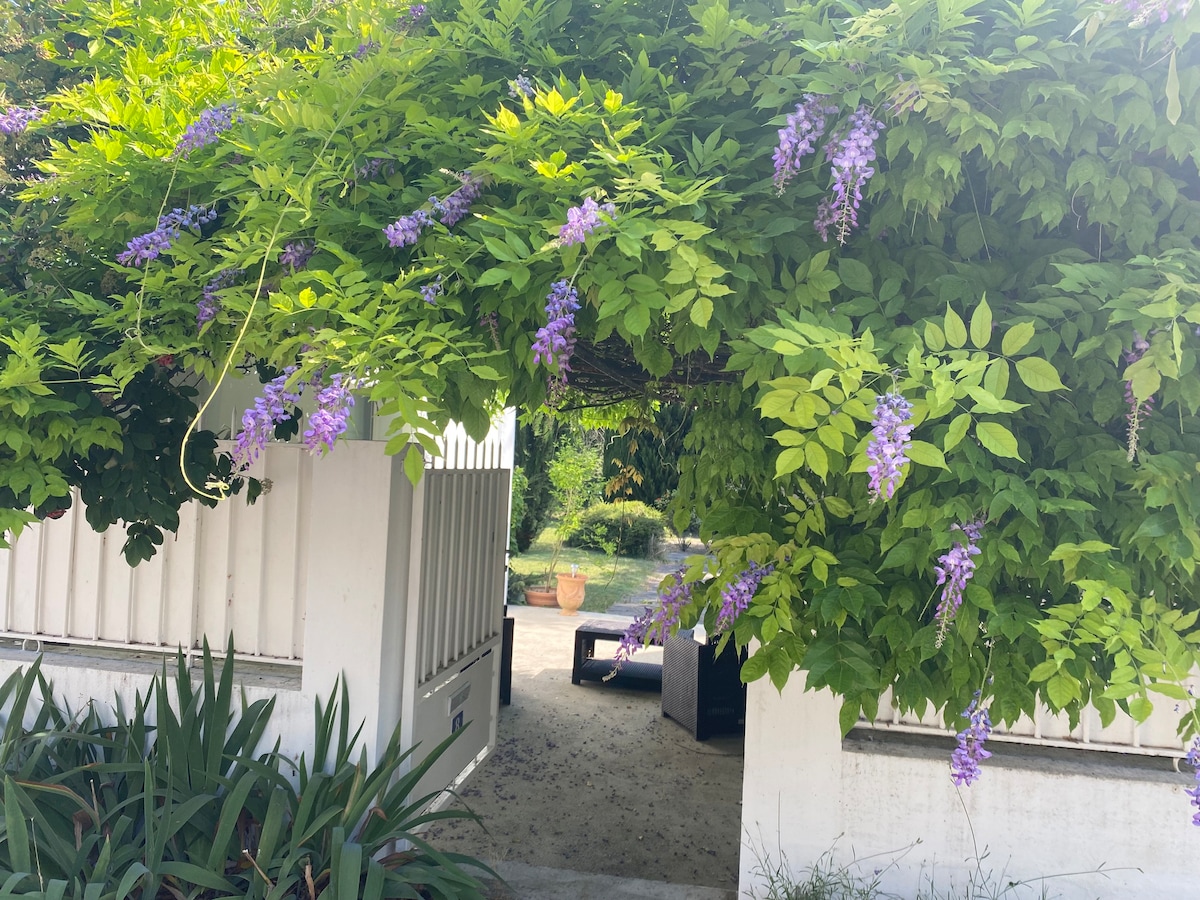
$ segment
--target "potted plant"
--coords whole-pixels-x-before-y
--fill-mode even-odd
[[[570,574],[556,574],[564,543],[580,528],[582,513],[588,502],[599,490],[602,480],[602,463],[599,449],[574,436],[568,436],[561,441],[548,471],[559,522],[554,527],[550,559],[543,576],[525,590],[527,602],[534,606],[561,606],[564,615],[574,615],[583,602],[586,575],[580,574],[578,565],[572,565]]]

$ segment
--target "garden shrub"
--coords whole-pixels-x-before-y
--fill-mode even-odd
[[[568,542],[568,546],[604,550],[606,543],[613,542],[619,555],[647,558],[653,554],[661,539],[665,522],[663,514],[639,501],[619,501],[592,505],[581,514],[579,528]]]

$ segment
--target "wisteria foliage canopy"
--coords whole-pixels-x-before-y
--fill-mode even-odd
[[[1076,716],[1082,704],[1147,716],[1154,700],[1187,701],[1178,683],[1196,663],[1200,527],[1200,337],[1200,59],[1191,5],[919,0],[882,4],[468,0],[413,9],[380,0],[301,4],[231,0],[63,0],[6,13],[25,27],[25,74],[6,72],[9,111],[3,203],[3,295],[0,299],[0,500],[8,529],[57,507],[80,484],[93,525],[128,524],[130,558],[146,558],[193,489],[217,495],[239,475],[208,432],[188,428],[208,390],[243,372],[286,392],[335,375],[398,418],[389,451],[414,453],[451,417],[480,433],[499,405],[647,404],[671,396],[696,410],[676,503],[682,518],[698,511],[715,556],[695,561],[670,617],[717,627],[723,597],[741,607],[728,633],[755,648],[743,672],[782,684],[797,667],[843,696],[846,728],[890,687],[901,707],[943,706],[951,719],[981,690],[995,718],[1010,719],[1042,702]],[[138,257],[171,210],[162,251]]]

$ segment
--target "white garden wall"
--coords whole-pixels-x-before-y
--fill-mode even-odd
[[[760,857],[778,863],[783,856],[797,874],[833,848],[839,865],[862,859],[859,870],[870,875],[881,868],[882,888],[908,899],[935,882],[944,897],[958,896],[980,856],[995,885],[1068,873],[1094,872],[1047,881],[1047,896],[1073,900],[1103,898],[1200,899],[1200,829],[1191,825],[1192,808],[1184,791],[1194,783],[1190,775],[1177,774],[1168,758],[1126,757],[1112,753],[996,742],[981,779],[969,787],[956,788],[950,779],[949,758],[954,740],[862,729],[843,742],[838,725],[839,701],[827,691],[805,692],[802,674],[798,672],[780,694],[764,679],[749,686],[746,735],[740,897],[765,897],[764,880],[758,869]],[[1005,897],[1041,897],[1041,884]]]
[[[280,736],[283,752],[296,756],[311,744],[314,701],[328,697],[341,677],[348,686],[352,718],[363,722],[362,743],[373,759],[400,723],[404,746],[421,746],[412,763],[458,728],[469,728],[423,785],[427,790],[444,786],[494,748],[514,423],[511,414],[500,421],[488,440],[476,444],[455,426],[440,441],[447,455],[413,487],[399,458],[386,456],[382,440],[343,440],[329,456],[315,460],[298,446],[272,443],[251,473],[271,480],[271,488],[251,507],[238,496],[211,510],[192,503],[181,512],[182,526],[151,561],[131,571],[120,556],[122,528],[100,535],[89,531],[78,502],[63,518],[30,527],[0,559],[0,639],[0,679],[45,651],[43,669],[60,695],[75,709],[91,700],[110,705],[116,693],[129,700],[179,647],[194,658],[204,639],[221,652],[231,631],[248,699],[276,696],[271,741]]]

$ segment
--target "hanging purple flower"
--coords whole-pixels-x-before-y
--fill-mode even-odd
[[[419,290],[424,302],[430,305],[436,306],[437,297],[441,296],[444,292],[443,277],[440,273],[433,281],[420,287]]]
[[[884,395],[878,395],[872,427],[872,438],[865,453],[870,461],[867,470],[870,478],[869,487],[869,502],[873,503],[882,496],[884,500],[891,500],[902,475],[902,468],[908,462],[907,449],[911,442],[912,425],[908,423],[911,418],[912,404],[898,392],[892,391]]]
[[[174,155],[185,159],[194,151],[217,142],[222,133],[232,128],[235,123],[242,121],[236,114],[236,103],[228,103],[215,107],[205,109],[194,122],[188,126],[173,151]]]
[[[0,134],[15,135],[25,132],[30,125],[44,114],[43,110],[35,106],[27,109],[19,107],[8,107],[0,116]]]
[[[567,209],[567,223],[560,228],[560,240],[563,247],[583,243],[594,230],[609,223],[601,216],[602,212],[610,221],[616,214],[616,209],[613,203],[598,204],[593,198],[586,198],[580,206]]]
[[[976,520],[963,525],[955,524],[951,530],[961,531],[967,542],[955,541],[951,549],[940,557],[936,566],[937,584],[944,586],[941,598],[935,614],[938,625],[936,641],[936,647],[942,647],[947,630],[963,600],[963,595],[967,582],[972,578],[975,568],[973,558],[981,552],[976,543],[982,534],[983,520]]]
[[[215,210],[200,205],[191,205],[187,209],[177,208],[159,218],[157,227],[152,231],[134,238],[127,245],[127,250],[118,255],[117,260],[120,264],[128,266],[139,266],[156,258],[163,252],[169,249],[185,228],[198,232],[201,226],[216,218]]]
[[[202,289],[202,298],[197,304],[197,328],[201,328],[207,323],[215,318],[222,308],[218,294],[219,291],[230,286],[244,273],[244,269],[234,268],[226,268],[217,273]]]
[[[369,40],[359,44],[353,54],[355,59],[360,60],[365,58],[381,46],[377,41]]]
[[[876,172],[871,164],[876,159],[875,142],[884,126],[872,116],[866,106],[860,106],[849,118],[847,126],[826,144],[826,155],[832,166],[834,181],[832,194],[821,202],[814,225],[824,241],[828,241],[829,230],[833,228],[839,243],[845,243],[851,231],[858,223],[857,213],[862,199],[862,187]]]
[[[337,438],[347,430],[350,412],[356,402],[343,373],[338,373],[331,377],[328,384],[321,388],[316,395],[316,410],[308,417],[309,426],[303,434],[304,446],[314,453],[323,447],[328,451],[332,450]],[[314,379],[313,386],[320,384],[319,380]]]
[[[800,159],[813,151],[815,144],[824,134],[826,126],[826,116],[836,113],[838,107],[826,104],[826,96],[805,94],[801,103],[797,104],[795,111],[787,116],[785,127],[778,132],[779,142],[773,157],[775,169],[774,182],[777,193],[782,194],[788,182],[800,171]]]
[[[1128,425],[1127,458],[1131,463],[1135,458],[1139,448],[1140,431],[1142,423],[1151,413],[1154,407],[1153,395],[1140,403],[1134,394],[1132,381],[1125,381],[1125,399],[1128,406],[1126,417]],[[1132,349],[1124,352],[1124,359],[1127,365],[1133,364],[1142,358],[1151,345],[1135,331]]]
[[[429,202],[433,205],[434,214],[444,226],[451,227],[467,215],[472,204],[482,193],[482,181],[469,172],[456,173],[462,184],[441,202],[435,197],[431,197]]]
[[[721,590],[722,605],[718,613],[716,628],[718,632],[728,630],[733,624],[737,617],[747,609],[754,594],[762,580],[774,570],[773,563],[763,566],[751,561],[747,569],[740,573]]]
[[[1200,828],[1200,735],[1194,739],[1186,757],[1187,763],[1193,767],[1196,784],[1193,788],[1186,789],[1186,793],[1191,799],[1191,805],[1197,810],[1193,815],[1192,824]]]
[[[684,568],[672,574],[670,583],[659,592],[657,605],[647,608],[626,630],[619,642],[614,658],[614,668],[607,678],[614,676],[620,665],[638,650],[650,643],[662,644],[678,626],[683,610],[692,600],[693,583],[683,581]]]
[[[301,240],[287,243],[279,257],[281,267],[294,273],[304,268],[316,251],[316,244],[310,241]]]
[[[523,74],[519,74],[515,79],[508,81],[509,95],[516,99],[532,97],[536,94],[536,89],[531,80]]]
[[[389,245],[394,248],[399,248],[412,245],[416,243],[423,229],[431,223],[432,219],[428,212],[421,209],[409,215],[401,217],[384,229]]]
[[[552,285],[545,308],[549,322],[537,331],[533,346],[534,364],[544,363],[557,370],[551,381],[564,385],[570,369],[570,360],[576,343],[574,314],[579,308],[578,297],[575,289],[567,280],[560,280]]]
[[[284,368],[283,373],[265,385],[262,394],[254,401],[254,405],[246,410],[242,418],[242,428],[237,437],[233,458],[235,471],[243,471],[256,461],[274,432],[275,426],[294,417],[296,405],[300,398],[299,390],[286,390],[286,383],[296,370],[295,365]]]
[[[957,735],[957,745],[952,755],[951,764],[951,776],[955,785],[971,785],[982,774],[979,763],[993,755],[983,746],[993,730],[988,709],[979,707],[980,692],[976,692],[975,697],[961,716],[969,720],[968,726]]]
[[[402,33],[413,30],[421,24],[426,17],[428,12],[428,7],[424,4],[414,4],[408,11],[397,18],[396,23],[396,29]]]

